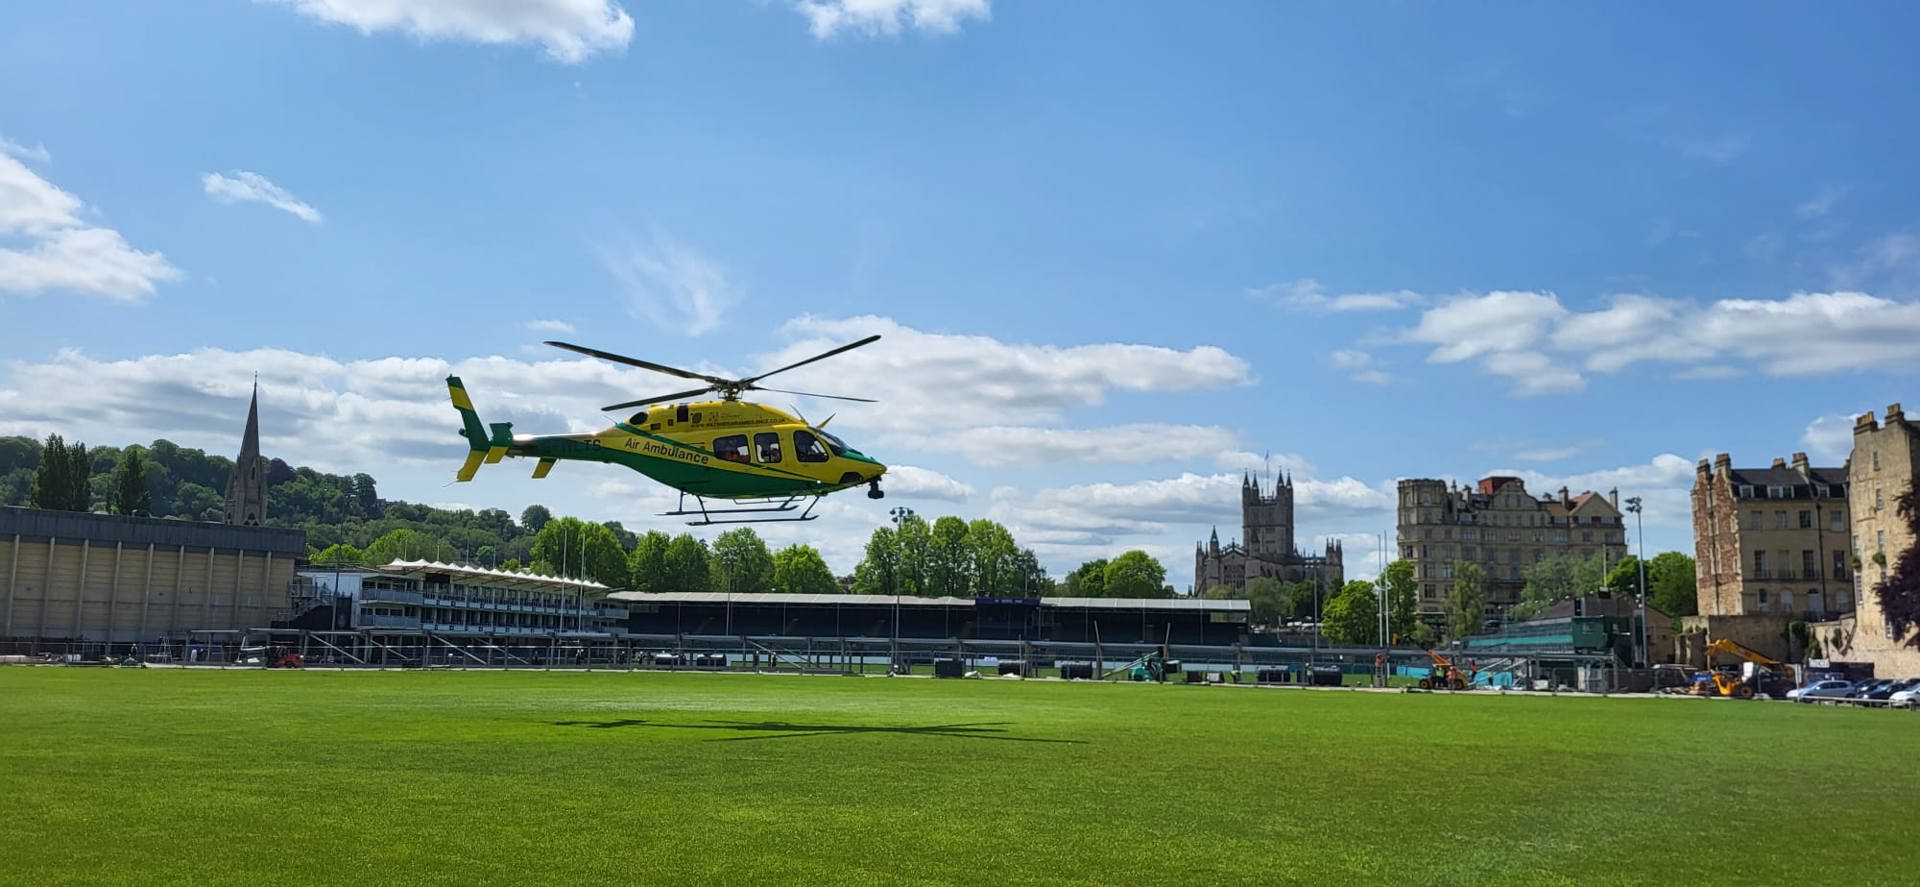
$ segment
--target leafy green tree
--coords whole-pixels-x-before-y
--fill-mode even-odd
[[[1331,641],[1342,644],[1371,644],[1377,642],[1379,613],[1377,601],[1372,586],[1363,582],[1347,583],[1339,595],[1325,605],[1321,633]]]
[[[1678,551],[1668,551],[1656,555],[1648,563],[1648,604],[1669,616],[1678,617],[1696,615],[1698,610],[1696,563],[1692,557]]]
[[[986,519],[978,519],[967,524],[966,545],[971,560],[969,572],[974,595],[985,597],[999,597],[1018,596],[1020,592],[1015,581],[1015,563],[1019,553],[1014,537],[1002,524]]]
[[[773,554],[773,586],[776,591],[799,594],[831,594],[840,592],[841,588],[819,552],[810,546],[796,543]]]
[[[1019,596],[1033,598],[1049,596],[1053,593],[1055,585],[1032,548],[1022,548],[1016,555],[1013,568],[1017,583]]]
[[[661,583],[666,574],[666,554],[673,538],[661,531],[653,530],[640,537],[628,557],[629,575],[629,587],[639,592],[654,593],[662,591]]]
[[[1407,636],[1410,640],[1417,628],[1426,624],[1418,619],[1417,602],[1417,584],[1412,563],[1405,560],[1396,560],[1386,566],[1382,573],[1382,581],[1386,584],[1389,607],[1389,628],[1395,637]],[[1431,634],[1430,626],[1427,635]]]
[[[611,530],[601,524],[587,522],[571,516],[548,521],[534,537],[532,552],[534,569],[554,575],[587,579],[616,588],[626,587],[629,577],[626,553]]]
[[[1509,618],[1520,619],[1530,618],[1555,602],[1599,591],[1606,583],[1606,575],[1602,562],[1598,557],[1585,559],[1558,556],[1546,558],[1527,567],[1523,573],[1525,583],[1522,593],[1522,603],[1509,610]]]
[[[92,474],[92,465],[85,444],[77,442],[69,448],[68,454],[70,461],[67,476],[69,487],[67,495],[68,510],[87,512],[92,510],[93,494],[90,481]]]
[[[1085,562],[1068,574],[1063,583],[1065,596],[1074,597],[1096,598],[1106,596],[1105,589],[1106,570],[1110,563],[1105,557]]]
[[[553,519],[551,511],[543,505],[533,504],[522,511],[520,522],[527,532],[537,534],[549,522]]]
[[[151,497],[146,485],[143,471],[144,457],[140,447],[130,446],[122,451],[115,469],[113,480],[114,492],[111,502],[113,513],[127,515],[146,515],[151,513],[152,504]]]
[[[72,486],[69,476],[72,465],[65,442],[59,434],[50,434],[41,451],[41,457],[30,489],[30,504],[35,508],[55,510],[72,510],[70,492]]]
[[[350,545],[334,544],[322,550],[310,552],[308,560],[315,565],[336,566],[356,566],[365,564],[366,553]]]
[[[918,514],[910,514],[902,517],[896,525],[895,540],[899,568],[898,583],[901,594],[913,596],[929,596],[929,588],[926,580],[928,560],[931,548],[931,525]]]
[[[1465,637],[1475,632],[1484,624],[1486,603],[1488,598],[1484,573],[1478,565],[1467,561],[1456,561],[1454,565],[1454,577],[1448,611],[1450,634],[1456,638]]]
[[[711,568],[713,572],[712,588],[735,593],[762,593],[770,590],[773,582],[774,565],[772,556],[764,542],[751,527],[739,527],[720,533],[712,547]]]
[[[1165,567],[1142,550],[1129,550],[1114,559],[1106,566],[1104,588],[1105,596],[1115,598],[1160,598],[1172,596],[1165,589]]]
[[[1247,581],[1243,594],[1250,604],[1252,621],[1257,624],[1272,625],[1284,620],[1287,603],[1285,585],[1272,577],[1259,576]]]
[[[966,596],[970,594],[971,583],[970,570],[973,558],[969,543],[966,523],[959,518],[951,516],[942,516],[935,521],[931,528],[924,577],[930,596]]]
[[[391,531],[373,541],[363,553],[366,564],[375,566],[387,564],[397,560],[423,560],[449,562],[457,559],[458,554],[448,542],[413,528],[399,528]]]
[[[682,534],[671,541],[666,549],[663,574],[657,587],[658,591],[695,593],[711,591],[710,553],[705,542],[687,534]]]
[[[873,531],[865,548],[864,557],[855,570],[854,593],[874,595],[889,595],[902,594],[900,583],[901,552],[896,531],[889,526],[880,526]]]

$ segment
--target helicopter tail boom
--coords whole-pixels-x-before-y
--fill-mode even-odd
[[[490,435],[486,425],[481,422],[459,377],[449,376],[447,382],[451,401],[461,416],[463,426],[460,433],[466,438],[469,445],[469,453],[466,460],[456,474],[456,480],[462,482],[471,480],[482,463],[496,463],[507,454],[512,442],[511,423],[494,423]]]

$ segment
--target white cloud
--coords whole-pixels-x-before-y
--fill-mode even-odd
[[[788,322],[783,329],[791,344],[754,362],[760,370],[784,365],[871,334],[882,334],[881,341],[768,380],[775,387],[879,399],[880,405],[846,408],[838,421],[852,427],[879,428],[909,433],[944,427],[1052,425],[1061,421],[1068,410],[1100,405],[1109,392],[1178,392],[1249,384],[1252,380],[1249,363],[1217,347],[1203,345],[1184,350],[1155,346],[1113,343],[1070,346],[1014,344],[987,337],[929,332],[906,327],[883,317],[865,316],[840,319],[804,317]]]
[[[1215,426],[1137,424],[1088,428],[1065,428],[1026,426],[974,426],[923,434],[889,434],[886,441],[902,451],[958,454],[975,465],[990,467],[1017,465],[1146,463],[1183,460],[1195,453],[1223,450],[1235,444],[1235,435],[1227,429]]]
[[[159,253],[134,250],[116,230],[91,225],[82,217],[83,205],[80,199],[34,173],[11,150],[0,152],[0,291],[31,295],[54,290],[101,296],[118,301],[137,301],[153,293],[157,283],[178,279],[180,272]],[[44,156],[45,151],[23,152],[23,156]]]
[[[1828,273],[1835,288],[1843,290],[1863,289],[1878,286],[1906,295],[1920,291],[1920,235],[1897,233],[1876,238],[1860,248],[1851,260],[1835,264]]]
[[[1271,285],[1250,291],[1254,297],[1279,302],[1292,307],[1323,312],[1346,312],[1396,310],[1421,304],[1426,300],[1422,295],[1408,290],[1352,293],[1328,295],[1323,285],[1311,278],[1303,278],[1291,282]]]
[[[970,19],[989,20],[990,16],[990,0],[799,0],[794,7],[807,18],[814,38],[825,40],[844,32],[865,36],[898,36],[905,28],[937,34],[957,33],[964,21]]]
[[[423,40],[462,40],[488,44],[539,43],[554,60],[569,64],[579,63],[598,53],[623,50],[632,38],[633,20],[618,3],[607,0],[264,0],[293,8],[311,18],[352,27],[364,34],[397,30]]]
[[[51,163],[51,153],[42,145],[36,144],[30,147],[0,135],[0,154],[8,154],[24,160],[42,164]]]
[[[322,216],[313,206],[300,200],[262,175],[247,170],[232,170],[231,174],[207,173],[201,177],[205,194],[222,203],[251,202],[263,203],[291,214],[307,222],[317,224],[322,221]]]
[[[620,250],[602,249],[602,263],[627,289],[630,311],[662,328],[697,336],[717,329],[727,309],[738,299],[738,293],[723,268],[662,232],[655,232],[651,246]]]
[[[975,492],[971,486],[934,470],[910,465],[891,465],[882,483],[890,497],[896,499],[929,499],[963,503]]]
[[[1852,186],[1828,185],[1806,201],[1796,206],[1795,213],[1803,219],[1818,219],[1827,216],[1839,201],[1850,193]]]
[[[1329,362],[1333,367],[1350,372],[1350,378],[1358,382],[1383,385],[1391,382],[1391,377],[1389,373],[1375,365],[1373,356],[1366,352],[1348,349],[1333,351],[1329,356]]]
[[[1681,370],[1673,375],[1674,380],[1689,381],[1711,381],[1724,380],[1745,377],[1746,372],[1738,368],[1721,365],[1702,365]]]
[[[1802,441],[1814,462],[1835,465],[1843,464],[1852,452],[1855,415],[1824,415],[1816,418],[1807,425],[1803,434]]]
[[[1920,302],[1902,301],[1856,292],[1796,293],[1781,299],[1725,299],[1706,304],[1633,295],[1613,296],[1608,307],[1588,312],[1571,312],[1550,292],[1498,292],[1457,297],[1424,312],[1415,328],[1402,334],[1401,341],[1432,345],[1428,361],[1442,364],[1478,358],[1486,371],[1512,380],[1512,393],[1523,396],[1578,392],[1586,387],[1585,371],[1612,373],[1641,362],[1701,364],[1679,372],[1679,379],[1727,379],[1743,371],[1724,362],[1740,358],[1775,376],[1904,368],[1919,364]],[[1920,258],[1920,240],[1915,241],[1916,258]]]
[[[575,327],[571,324],[560,320],[542,319],[527,322],[526,327],[529,331],[540,332],[547,332],[565,334],[571,334],[575,332]]]

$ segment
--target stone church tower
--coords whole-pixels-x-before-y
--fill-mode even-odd
[[[1243,523],[1243,547],[1256,558],[1277,561],[1295,553],[1293,534],[1293,489],[1289,474],[1277,480],[1272,494],[1268,495],[1251,475],[1244,476],[1242,491]]]
[[[258,389],[256,381],[245,429],[241,451],[236,461],[226,489],[225,522],[232,525],[259,526],[264,523],[266,508],[265,466],[260,456],[258,421]]]

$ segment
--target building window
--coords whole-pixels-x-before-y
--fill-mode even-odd
[[[1820,484],[1815,486],[1816,497],[1825,498],[1830,497],[1830,487],[1824,484]]]
[[[1747,528],[1756,530],[1763,529],[1764,525],[1764,513],[1760,511],[1750,511],[1750,523]]]
[[[1593,540],[1593,532],[1589,530],[1582,532],[1582,541],[1591,543]]]
[[[1875,510],[1881,510],[1884,506],[1884,502],[1882,490],[1876,486],[1874,493],[1875,493]]]
[[[1762,578],[1766,578],[1768,574],[1767,561],[1767,552],[1763,550],[1757,550],[1753,552],[1753,565],[1756,577]]]
[[[1757,591],[1757,598],[1759,603],[1764,606],[1768,601],[1768,591],[1763,588]]]
[[[1835,509],[1830,516],[1830,529],[1837,532],[1844,531],[1845,527],[1846,514],[1843,510]]]
[[[1813,528],[1814,524],[1813,519],[1813,512],[1810,510],[1802,510],[1798,512],[1798,526],[1802,529],[1808,529]]]
[[[1877,531],[1877,551],[1881,552],[1885,552],[1885,530],[1883,529]]]
[[[1433,538],[1433,532],[1431,528],[1423,528],[1421,538],[1424,539],[1429,540]]]
[[[1783,510],[1774,511],[1774,529],[1786,529],[1788,526],[1787,512]]]
[[[1811,550],[1802,550],[1802,562],[1803,578],[1817,578],[1818,568],[1817,553]]]
[[[1880,454],[1876,451],[1871,454],[1872,467],[1874,471],[1880,470]]]
[[[1475,546],[1462,546],[1462,559],[1471,561],[1477,559]]]
[[[1743,485],[1739,486],[1738,495],[1741,498],[1753,498],[1754,494],[1754,487],[1751,485]]]
[[[1536,543],[1542,543],[1544,540],[1544,534],[1538,531],[1532,532],[1532,542]]]
[[[1768,488],[1768,498],[1773,499],[1777,499],[1788,498],[1784,487],[1776,485],[1770,485]]]
[[[1847,573],[1847,567],[1846,552],[1837,550],[1833,552],[1833,578],[1837,580],[1843,580],[1848,578]]]

